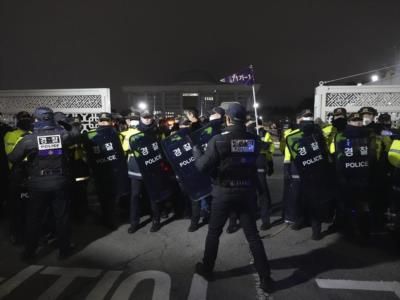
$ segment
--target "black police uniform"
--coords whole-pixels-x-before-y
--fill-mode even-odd
[[[286,139],[291,158],[294,166],[299,175],[298,187],[299,197],[296,209],[296,226],[291,228],[297,229],[302,226],[310,219],[312,227],[312,239],[321,239],[321,222],[329,217],[330,209],[330,205],[329,176],[329,168],[326,144],[320,127],[312,121],[301,121],[299,125],[299,130],[296,130],[289,134]]]
[[[128,155],[128,175],[131,181],[130,215],[130,222],[131,226],[128,230],[129,234],[135,232],[139,227],[141,212],[141,197],[145,196],[146,191],[145,184],[142,177],[138,163],[133,155]],[[161,213],[161,203],[157,203],[154,201],[150,201],[152,214],[152,221],[153,223],[150,231],[153,232],[158,231],[161,227],[160,223]],[[161,140],[161,134],[158,129],[154,121],[150,125],[146,125],[140,122],[137,128],[139,133],[141,132],[145,134],[153,137],[157,140]]]
[[[35,117],[40,120],[35,122],[33,133],[25,136],[16,146],[14,150],[10,153],[8,157],[11,163],[16,164],[21,162],[26,156],[28,160],[27,167],[28,177],[27,184],[30,197],[27,213],[27,226],[26,230],[24,258],[29,258],[33,256],[37,248],[43,216],[47,206],[50,205],[55,220],[60,257],[67,256],[70,251],[70,239],[68,219],[69,211],[69,204],[70,200],[68,195],[70,179],[66,152],[69,145],[73,144],[75,138],[79,133],[72,132],[70,133],[59,127],[54,122],[51,109],[45,108],[38,108],[35,113]]]
[[[205,172],[211,175],[213,183],[211,214],[203,261],[203,265],[205,273],[211,273],[214,267],[218,249],[219,242],[219,238],[230,212],[234,210],[237,214],[253,255],[256,269],[261,279],[269,278],[270,274],[270,268],[263,244],[258,234],[256,223],[256,199],[257,171],[256,160],[259,153],[259,146],[257,141],[257,137],[250,133],[246,132],[246,127],[242,124],[238,124],[227,127],[225,131],[220,134],[213,137],[209,142],[205,153],[201,156],[198,149],[194,151],[196,159],[196,166],[200,171]]]
[[[356,127],[348,125],[345,130],[336,134],[335,139],[335,160],[338,189],[340,193],[337,212],[338,224],[343,226],[347,230],[352,232],[355,231],[360,233],[360,238],[364,239],[368,238],[370,229],[369,223],[368,206],[370,205],[371,183],[371,172],[376,162],[376,153],[374,147],[367,130],[362,127]]]
[[[88,162],[91,167],[97,194],[101,207],[103,224],[107,227],[112,230],[116,229],[117,225],[117,215],[116,217],[117,202],[122,195],[128,192],[128,187],[127,166],[119,135],[115,129],[110,125],[102,125],[97,128],[86,133],[83,137],[83,141],[88,157]],[[110,120],[110,114],[108,113],[102,113],[99,119]]]

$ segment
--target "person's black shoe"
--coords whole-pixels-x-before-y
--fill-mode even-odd
[[[274,290],[274,283],[275,283],[273,279],[272,278],[268,276],[269,277],[260,278],[260,284],[259,286],[264,292],[269,294],[273,292]]]
[[[213,272],[202,263],[200,262],[198,262],[195,267],[195,272],[201,276],[206,280],[208,281],[212,281],[214,280],[214,276]]]
[[[157,232],[161,229],[161,225],[160,222],[153,222],[151,228],[150,227],[150,232]]]
[[[162,211],[161,213],[161,217],[162,219],[166,219],[170,216],[169,215],[168,211]]]
[[[188,227],[188,232],[193,232],[198,230],[199,228],[199,227],[198,223],[191,223],[189,229]]]
[[[131,234],[135,233],[139,228],[139,226],[135,224],[134,225],[130,225],[130,227],[128,229],[128,233]]]
[[[262,223],[261,227],[260,225],[260,230],[264,231],[268,230],[272,228],[272,225],[269,223]]]
[[[226,232],[229,234],[230,234],[234,233],[240,229],[240,226],[236,224],[232,224],[234,225],[229,225],[227,228]]]

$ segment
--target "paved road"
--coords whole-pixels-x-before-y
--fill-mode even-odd
[[[50,248],[47,253],[33,265],[24,264],[19,259],[19,253],[22,249],[10,246],[4,233],[4,223],[0,227],[0,299],[181,299],[196,300],[215,299],[263,299],[267,298],[256,287],[256,279],[253,268],[250,264],[251,259],[242,231],[231,235],[224,234],[221,240],[219,256],[216,267],[216,281],[208,283],[193,273],[195,263],[201,259],[206,231],[206,226],[194,233],[187,233],[188,220],[173,221],[166,225],[157,233],[149,233],[150,223],[133,235],[127,234],[127,224],[121,225],[117,231],[110,232],[97,225],[92,219],[85,224],[74,226],[75,239],[80,251],[67,261],[59,262],[56,257],[56,251]],[[278,224],[268,231],[261,232],[271,263],[274,278],[277,282],[277,290],[269,299],[381,299],[400,299],[400,263],[399,252],[390,236],[383,234],[374,236],[374,241],[370,247],[362,248],[336,234],[328,235],[318,242],[310,240],[311,230],[307,228],[297,232],[284,228],[282,224]],[[278,206],[281,195],[282,176],[280,164],[277,163],[277,173],[269,180],[274,204]],[[278,221],[280,212],[277,211],[273,219]],[[275,157],[278,163],[283,158]]]

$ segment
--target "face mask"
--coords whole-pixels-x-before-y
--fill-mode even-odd
[[[373,120],[374,119],[368,116],[364,116],[363,119],[363,125],[366,126],[367,126],[372,123]]]
[[[346,123],[346,119],[342,118],[337,118],[339,119],[335,119],[332,121],[332,125],[339,130],[343,130],[346,126],[347,122]]]
[[[212,121],[218,119],[222,118],[221,117],[220,115],[215,113],[215,114],[210,115],[209,120]]]
[[[139,121],[137,120],[131,120],[130,123],[131,128],[132,127],[137,127],[135,126],[139,125]]]
[[[17,127],[25,131],[27,131],[31,130],[32,125],[32,121],[29,119],[23,119],[17,122]]]

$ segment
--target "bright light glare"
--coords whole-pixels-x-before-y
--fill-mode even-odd
[[[141,110],[146,110],[148,106],[147,103],[143,102],[139,102],[138,104],[138,108]]]
[[[372,75],[371,78],[372,82],[375,82],[379,80],[379,76],[377,75]]]
[[[257,102],[253,104],[254,109],[255,108],[258,108],[259,106],[259,102],[258,104]]]

